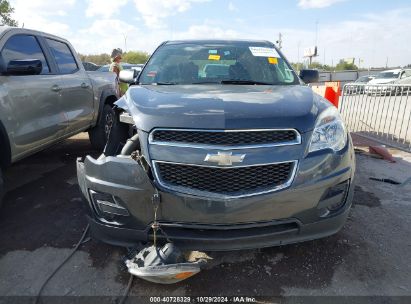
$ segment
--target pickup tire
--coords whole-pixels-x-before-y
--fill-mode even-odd
[[[112,127],[115,122],[115,113],[111,105],[105,104],[102,111],[100,120],[96,126],[89,131],[89,135],[90,141],[93,147],[94,148],[102,152],[106,144]]]
[[[3,194],[4,196],[4,183],[2,175],[2,170],[0,167],[0,207],[1,209]]]

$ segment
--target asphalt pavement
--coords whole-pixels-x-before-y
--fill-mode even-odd
[[[357,155],[357,182],[353,206],[348,220],[342,231],[331,237],[299,244],[264,249],[219,253],[208,253],[214,258],[205,271],[179,284],[165,286],[134,279],[130,294],[134,296],[229,296],[240,295],[252,297],[323,296],[411,296],[411,184],[403,187],[369,180],[370,177],[389,178],[402,182],[411,176],[411,154],[393,150],[397,163],[392,163],[362,155]],[[43,281],[61,262],[76,244],[87,224],[83,208],[84,203],[77,184],[75,168],[76,157],[90,154],[97,155],[90,145],[86,134],[82,134],[15,164],[5,174],[8,190],[0,216],[0,296],[35,296]],[[110,304],[120,297],[125,289],[129,278],[120,261],[126,253],[126,249],[110,246],[89,239],[47,285],[43,294],[50,296],[108,296]],[[405,301],[411,298],[399,298]]]

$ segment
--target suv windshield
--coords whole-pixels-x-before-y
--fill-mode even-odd
[[[227,42],[227,43],[206,44],[196,43],[174,43],[166,44],[157,49],[147,64],[140,76],[139,83],[145,85],[155,84],[160,85],[178,85],[216,83],[225,84],[277,85],[299,84],[298,78],[287,62],[281,56],[273,46],[266,43]]]
[[[382,72],[378,74],[377,73],[376,79],[385,79],[394,78],[398,78],[399,72]]]
[[[359,78],[354,82],[361,83],[367,83],[372,79],[373,79],[372,77],[368,76],[363,76]]]

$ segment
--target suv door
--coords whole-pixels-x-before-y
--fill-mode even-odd
[[[2,98],[3,106],[8,107],[11,114],[8,122],[9,126],[8,129],[11,139],[11,145],[13,160],[21,158],[28,154],[32,153],[53,142],[63,133],[67,123],[67,119],[65,116],[60,104],[61,94],[59,86],[60,76],[55,74],[55,70],[48,60],[36,36],[28,34],[16,34],[9,37],[1,48],[1,59],[5,68],[11,60],[38,59],[42,61],[42,71],[40,75],[20,76],[0,76],[2,86],[1,91],[3,91]]]
[[[49,38],[46,38],[45,40],[56,63],[61,79],[61,83],[62,105],[67,117],[68,117],[69,123],[67,130],[68,135],[77,133],[90,127],[94,114],[94,95],[91,81],[84,69],[76,60],[72,52],[70,47],[67,43]]]

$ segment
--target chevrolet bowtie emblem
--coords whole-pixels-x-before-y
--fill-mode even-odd
[[[207,154],[207,155],[204,161],[208,162],[217,163],[221,166],[230,166],[234,163],[239,163],[243,162],[244,158],[245,158],[246,154],[234,154],[231,152],[218,152],[218,154]]]

